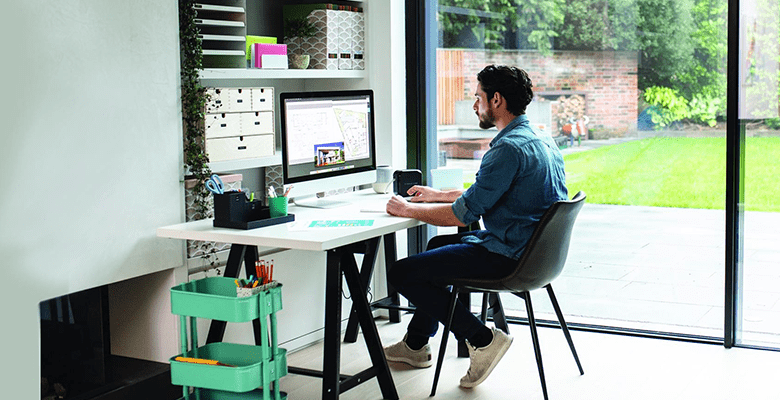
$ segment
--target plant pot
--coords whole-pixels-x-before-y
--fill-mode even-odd
[[[310,56],[306,55],[290,54],[288,57],[288,62],[289,68],[294,69],[307,69],[309,65],[310,61]]]

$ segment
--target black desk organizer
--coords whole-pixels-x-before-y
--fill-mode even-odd
[[[235,191],[222,194],[214,194],[214,219],[213,226],[218,227],[241,229],[253,229],[287,222],[295,220],[294,214],[290,214],[280,217],[270,218],[270,208],[263,205],[261,201],[249,201],[246,197],[246,193]]]

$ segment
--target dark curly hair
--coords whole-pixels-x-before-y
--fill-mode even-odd
[[[527,106],[533,100],[532,82],[528,75],[524,70],[515,67],[503,66],[489,65],[477,74],[477,78],[481,85],[482,89],[487,95],[488,100],[492,98],[496,92],[500,93],[507,101],[507,110],[514,115],[519,115],[524,114]]]

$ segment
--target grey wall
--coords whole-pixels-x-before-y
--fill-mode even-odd
[[[15,365],[2,374],[3,392],[11,398],[35,398],[39,385],[39,344],[38,302],[57,296],[182,265],[182,242],[155,238],[156,227],[183,221],[183,188],[181,184],[181,117],[179,96],[178,5],[176,0],[73,0],[69,1],[27,0],[4,3],[0,19],[0,48],[3,52],[1,109],[0,160],[3,187],[0,191],[0,263],[3,273],[0,283],[3,347],[10,349]]]

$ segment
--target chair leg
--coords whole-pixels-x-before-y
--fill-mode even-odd
[[[490,307],[492,311],[492,316],[495,326],[503,331],[508,335],[509,333],[508,325],[499,293],[492,292],[490,295]]]
[[[481,315],[480,319],[483,324],[485,324],[487,320],[487,316],[490,297],[490,292],[483,292],[483,295],[481,309]]]
[[[443,361],[450,331],[455,307],[457,301],[458,289],[453,286],[448,312],[448,318],[443,331],[441,341],[433,383],[430,397],[435,396],[437,386]]]
[[[544,398],[546,400],[548,399],[548,395],[546,385],[540,348],[536,326],[529,292],[523,292],[519,295],[525,300],[529,322],[536,358],[538,368],[543,392]]]
[[[457,298],[458,300],[465,308],[470,310],[471,306],[471,292],[467,291],[459,291]],[[465,358],[469,357],[468,347],[465,339],[458,340],[457,353],[457,357],[461,358]]]
[[[560,325],[574,357],[578,367],[581,375],[584,375],[584,371],[582,367],[576,351],[569,331],[561,310],[558,303],[550,283],[546,287],[552,304],[557,315]]]

